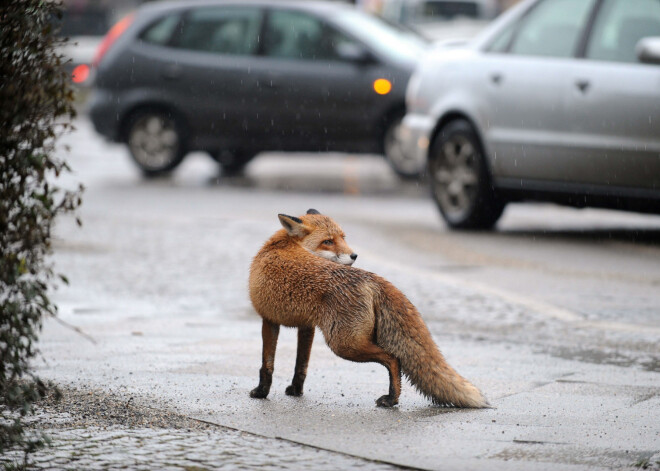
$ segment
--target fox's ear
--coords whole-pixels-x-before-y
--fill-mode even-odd
[[[311,215],[319,215],[321,214],[318,210],[311,208],[309,208],[306,214]]]
[[[283,214],[278,214],[278,217],[282,225],[286,230],[289,235],[293,237],[303,237],[309,233],[309,231],[304,225],[302,220],[296,217],[290,216]]]

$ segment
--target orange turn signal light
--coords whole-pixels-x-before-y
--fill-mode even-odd
[[[391,91],[392,87],[392,83],[388,80],[383,78],[378,78],[373,83],[373,88],[376,93],[380,95],[386,95]]]

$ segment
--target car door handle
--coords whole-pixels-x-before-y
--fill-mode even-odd
[[[588,80],[584,79],[579,79],[581,80],[577,80],[575,84],[576,86],[582,94],[586,94],[588,90],[590,87],[590,83]]]
[[[491,82],[496,85],[500,85],[503,79],[503,77],[501,73],[496,73],[498,72],[490,74],[490,78]]]
[[[162,72],[163,78],[170,80],[175,80],[180,78],[182,74],[182,67],[177,64],[170,64],[165,67]]]

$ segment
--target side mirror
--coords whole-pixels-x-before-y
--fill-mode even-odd
[[[337,54],[340,59],[344,61],[363,65],[376,62],[376,60],[372,53],[365,48],[357,44],[351,43],[344,43],[337,46]]]
[[[660,64],[660,37],[647,37],[640,40],[635,47],[635,51],[638,58],[642,63],[655,64]]]

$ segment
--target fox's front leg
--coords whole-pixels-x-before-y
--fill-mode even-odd
[[[294,376],[291,385],[286,388],[286,394],[292,396],[301,396],[303,393],[303,385],[305,380],[315,332],[314,327],[300,327],[298,330],[298,340],[297,355]]]
[[[252,398],[266,398],[269,392],[272,382],[272,376],[274,369],[274,361],[280,326],[264,319],[262,326],[263,352],[262,357],[262,366],[260,370],[260,374],[259,385],[249,393]]]

